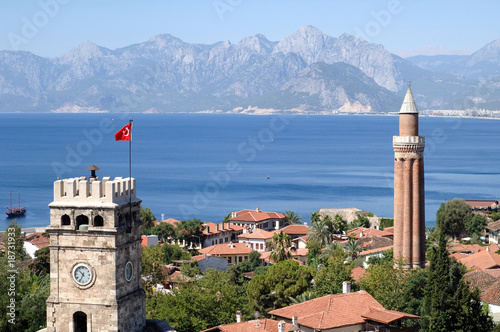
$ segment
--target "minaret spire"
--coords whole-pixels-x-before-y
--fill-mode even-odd
[[[399,113],[399,136],[393,136],[393,147],[395,152],[394,167],[394,258],[397,265],[402,259],[404,268],[425,267],[425,219],[424,196],[424,172],[423,153],[425,146],[425,138],[418,135],[418,111],[414,100],[409,82],[407,91]]]

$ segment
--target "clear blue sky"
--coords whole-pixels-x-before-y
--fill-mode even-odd
[[[449,49],[463,49],[476,50],[493,40],[500,38],[500,1],[428,0],[389,0],[385,1],[371,0],[214,0],[145,0],[141,1],[123,0],[119,1],[99,0],[2,0],[0,7],[0,50],[22,49],[43,56],[57,57],[63,54],[85,40],[89,40],[101,46],[113,49],[145,41],[157,34],[169,33],[187,42],[204,43],[208,44],[223,40],[229,40],[235,44],[244,37],[261,33],[271,40],[278,40],[290,34],[303,25],[313,25],[330,35],[336,37],[345,32],[367,38],[371,42],[383,44],[389,51],[404,50],[414,50],[426,45],[440,45]]]

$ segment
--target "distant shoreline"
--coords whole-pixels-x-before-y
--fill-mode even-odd
[[[156,113],[148,112],[111,112],[104,111],[100,112],[0,112],[0,116],[3,114],[21,114],[25,115],[38,114],[135,114],[156,115],[165,114],[163,115],[182,114],[204,114],[227,115],[238,115],[261,116],[283,115],[302,116],[398,116],[398,112],[382,113],[332,113],[320,112],[316,113],[290,112],[277,112],[261,113],[243,112],[239,113],[235,112],[201,111],[197,112],[154,112]],[[447,118],[485,119],[486,120],[500,120],[500,117],[484,116],[473,116],[459,115],[455,116],[451,115],[435,115],[419,114],[420,117]]]

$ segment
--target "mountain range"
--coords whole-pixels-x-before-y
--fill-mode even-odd
[[[26,51],[0,51],[0,112],[72,112],[76,111],[145,112],[198,112],[202,111],[241,112],[256,112],[261,109],[285,112],[292,111],[329,113],[334,112],[397,112],[409,82],[419,109],[500,108],[500,40],[491,43],[469,56],[415,57],[404,59],[388,52],[382,45],[373,44],[347,34],[334,38],[311,26],[305,26],[279,41],[270,41],[260,34],[242,39],[238,44],[222,41],[211,45],[187,43],[169,34],[158,35],[145,42],[111,50],[87,41],[58,58],[45,58]],[[488,87],[488,93],[479,93],[484,87]]]

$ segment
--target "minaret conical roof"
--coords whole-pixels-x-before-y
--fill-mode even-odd
[[[418,110],[415,103],[411,90],[410,85],[408,85],[408,89],[405,96],[404,100],[399,113],[418,113]]]

